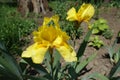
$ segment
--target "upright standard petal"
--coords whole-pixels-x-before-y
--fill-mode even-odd
[[[67,18],[66,19],[70,21],[74,21],[77,20],[77,15],[76,11],[74,7],[72,7],[67,13]]]
[[[54,22],[56,24],[58,24],[59,18],[59,17],[60,16],[56,15],[51,18]]]
[[[53,16],[51,18],[45,17],[44,16],[44,20],[43,25],[47,25],[52,21],[53,21],[55,25],[53,26],[59,27],[61,25],[58,24],[59,18],[59,16],[57,15]]]
[[[71,46],[67,45],[65,46],[61,46],[57,48],[56,48],[59,52],[66,62],[70,62],[77,61],[76,53],[75,52]]]
[[[94,14],[95,11],[93,6],[90,4],[83,4],[80,8],[77,14],[77,16],[79,19],[78,18],[79,22],[84,21],[88,22]]]
[[[48,23],[52,20],[50,18],[46,17],[44,17],[44,20],[43,25],[48,25]]]

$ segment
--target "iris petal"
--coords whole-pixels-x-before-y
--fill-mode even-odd
[[[80,19],[78,20],[80,21],[86,21],[90,20],[92,16],[93,16],[95,11],[94,12],[94,7],[90,4],[83,4],[79,10],[78,13],[77,13],[79,18],[82,18]]]
[[[58,48],[56,48],[60,53],[66,62],[78,61],[77,60],[76,53],[75,52],[71,46],[65,47],[67,46],[61,46]]]
[[[59,47],[62,42],[62,38],[59,36],[54,40],[53,45],[53,46],[57,47],[58,45]]]
[[[36,52],[38,48],[36,47],[37,45],[37,43],[34,44],[30,46],[24,51],[23,50],[22,57],[29,57],[33,56]]]
[[[36,54],[32,56],[32,59],[34,63],[38,64],[43,62],[45,54],[46,53],[48,48],[42,47],[43,48],[39,48],[37,52],[36,50]]]
[[[42,62],[44,58],[44,56],[48,48],[46,47],[39,47],[41,46],[36,43],[32,44],[34,45],[29,46],[26,50],[27,51],[23,51],[22,56],[23,57],[27,58],[32,57],[33,62],[36,63],[42,63]]]
[[[76,11],[74,7],[72,7],[67,13],[68,17],[66,19],[70,21],[73,21],[77,20],[77,15]]]
[[[48,25],[48,23],[49,23],[51,19],[50,19],[47,17],[45,17],[44,20],[43,25]]]
[[[60,16],[56,15],[54,16],[50,17],[52,18],[45,17],[44,20],[43,25],[48,25],[50,21],[54,21],[54,23],[56,27],[60,27],[59,23],[58,25],[59,17]]]

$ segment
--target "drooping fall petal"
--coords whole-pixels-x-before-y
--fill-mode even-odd
[[[32,57],[33,62],[39,64],[37,63],[41,63],[43,61],[44,57],[45,54],[48,48],[46,47],[41,47],[38,43],[34,43],[34,44],[30,46],[24,51],[23,50],[22,57],[27,58]]]
[[[57,48],[56,48],[60,53],[62,57],[63,57],[66,62],[70,62],[77,61],[76,53],[75,52],[71,46],[69,45],[65,46],[61,46]]]
[[[45,53],[46,53],[48,48],[42,47],[40,49],[39,47],[39,52],[38,52],[34,55],[32,57],[33,62],[37,64],[42,63],[44,59]]]

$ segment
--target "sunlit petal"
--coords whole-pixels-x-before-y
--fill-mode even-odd
[[[87,22],[88,24],[88,22],[93,16],[95,11],[93,6],[91,4],[87,4],[83,3],[81,7],[79,9],[77,13],[75,8],[71,8],[67,13],[67,18],[66,19],[70,21],[78,21],[79,23],[83,22]]]
[[[60,16],[56,15],[54,16],[50,17],[52,18],[44,17],[44,20],[43,25],[47,25],[52,21],[53,21],[55,25],[53,26],[57,27],[60,27],[59,23],[58,25],[59,17]]]
[[[54,40],[53,45],[54,46],[56,46],[57,47],[58,45],[59,47],[62,42],[63,41],[61,37],[59,36]]]
[[[75,52],[71,46],[65,47],[67,46],[61,46],[58,48],[56,48],[60,53],[66,62],[70,62],[77,61],[76,53]]]
[[[94,14],[95,11],[93,6],[90,4],[83,4],[80,8],[77,14],[78,18],[79,18],[79,22],[84,21],[89,21]]]
[[[40,48],[39,48],[35,55],[32,56],[32,59],[34,63],[38,64],[43,62],[45,54],[48,48],[42,47]]]
[[[44,17],[44,20],[43,25],[48,25],[48,23],[49,23],[51,19],[47,17]]]
[[[36,63],[41,63],[43,60],[45,54],[48,48],[46,47],[39,47],[41,46],[36,43],[32,44],[34,45],[29,46],[26,50],[27,51],[23,51],[22,56],[22,57],[27,58],[32,57],[33,62]]]
[[[74,7],[73,7],[67,12],[67,16],[68,15],[66,19],[70,21],[74,21],[77,20],[77,16],[76,11]]]
[[[56,15],[51,18],[55,23],[58,23],[59,19],[59,17],[60,16]]]
[[[37,43],[34,43],[34,44],[30,46],[24,51],[23,50],[22,57],[32,57],[38,50],[38,48]]]

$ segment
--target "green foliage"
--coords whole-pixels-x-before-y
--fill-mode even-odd
[[[120,37],[120,32],[119,30],[117,37]]]
[[[105,32],[108,28],[109,30],[109,27],[106,20],[101,18],[101,19],[96,20],[92,25],[93,28],[94,26],[93,32],[91,33],[96,34],[102,33]]]
[[[104,80],[119,80],[120,78],[120,77],[116,75],[116,74],[120,72],[120,58],[119,60],[115,66],[113,67],[108,75],[109,76],[105,76],[99,73],[96,73],[96,72],[86,76],[81,79],[82,80],[96,79],[97,80],[97,79]]]
[[[2,80],[5,78],[5,80],[6,80],[6,78],[14,80],[24,80],[22,78],[22,74],[20,69],[15,59],[11,56],[10,55],[5,46],[1,41],[0,43],[0,75],[1,73],[2,77],[0,77],[0,79],[3,78]]]
[[[81,63],[77,65],[76,70],[77,74],[78,73],[89,63],[96,57],[96,53],[93,54],[86,59],[81,62]]]
[[[62,21],[61,24],[62,28],[66,33],[67,31],[67,33],[71,38],[72,40],[77,39],[81,38],[79,37],[83,35],[83,29],[80,27],[76,27],[74,23],[65,21],[64,24]]]
[[[81,80],[86,80],[93,79],[98,80],[96,79],[105,80],[109,80],[107,77],[101,74],[95,72],[95,73],[89,75],[82,78]]]
[[[54,13],[58,15],[59,15],[61,20],[65,20],[66,18],[66,13],[69,8],[73,5],[72,1],[63,1],[65,2],[57,1],[50,1],[49,4],[50,7],[52,8]]]
[[[114,63],[117,63],[119,61],[120,57],[120,48],[117,48],[119,49],[115,51],[116,47],[117,49],[116,43],[117,45],[117,39],[116,39],[113,44],[107,47],[108,52],[110,57],[110,61]]]
[[[98,38],[100,37],[96,36],[95,37],[91,37],[88,45],[91,46],[92,46],[98,49],[104,45],[103,41]]]
[[[33,20],[22,18],[18,12],[17,12],[16,8],[7,6],[8,5],[0,5],[0,28],[1,26],[0,35],[1,33],[0,38],[3,42],[4,41],[9,49],[15,49],[15,47],[17,47],[21,45],[20,40],[21,42],[21,38],[26,36],[32,32],[32,31],[36,26],[35,22]]]
[[[117,43],[120,43],[120,31],[119,31],[116,38],[117,38]]]
[[[109,6],[111,7],[115,7],[119,8],[120,7],[119,3],[120,5],[120,0],[111,0]]]
[[[118,75],[116,74],[120,72],[120,59],[119,59],[115,66],[112,68],[108,76],[110,80],[119,80],[120,77],[116,76]]]
[[[34,65],[30,59],[24,59],[28,62],[26,62],[22,60],[18,66],[16,59],[11,55],[11,54],[3,43],[4,42],[0,42],[0,80],[28,80],[26,79],[33,80],[49,80],[45,78],[40,76],[36,77],[31,75],[27,75],[27,69],[26,71],[27,67],[26,69],[27,65],[24,69],[22,64],[26,64],[26,65],[30,64],[31,66],[35,68],[36,71],[42,75],[47,75],[48,74],[46,69],[44,68],[43,67],[43,66],[39,64],[40,65],[35,64]]]
[[[95,0],[97,1],[91,0],[79,0],[83,2],[81,3],[90,3],[98,7],[100,7],[102,5],[103,1],[104,0]]]
[[[108,29],[109,30],[107,30],[101,34],[107,39],[111,39],[113,36],[113,31]]]
[[[77,0],[79,1],[86,2],[84,3],[89,3],[93,4],[98,8],[102,6],[106,6],[107,4],[107,7],[115,7],[119,8],[120,7],[119,3],[120,5],[120,0],[95,0],[97,1],[93,0]]]

